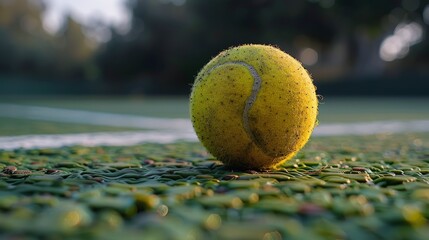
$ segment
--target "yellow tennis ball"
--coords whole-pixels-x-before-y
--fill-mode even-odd
[[[312,79],[299,62],[289,55],[274,47],[265,45],[242,45],[224,51],[210,61],[198,74],[192,89],[190,100],[190,112],[193,126],[199,139],[209,152],[230,167],[238,169],[261,169],[273,167],[278,165],[294,156],[307,142],[315,126],[318,109],[318,101]]]

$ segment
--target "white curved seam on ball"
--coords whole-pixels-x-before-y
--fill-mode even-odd
[[[251,93],[249,97],[247,98],[243,112],[242,118],[243,126],[246,132],[252,141],[256,143],[256,141],[255,137],[250,128],[249,123],[249,117],[248,115],[251,108],[256,100],[257,95],[261,87],[262,80],[255,68],[251,65],[245,62],[241,61],[230,61],[213,66],[212,68],[208,70],[208,74],[209,74],[215,69],[223,65],[231,64],[235,64],[240,65],[246,68],[250,73],[253,79],[253,83]]]

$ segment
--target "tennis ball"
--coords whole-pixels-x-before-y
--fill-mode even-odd
[[[299,62],[289,55],[274,47],[265,45],[243,45],[223,51],[204,66],[197,76],[192,88],[190,99],[190,112],[193,126],[199,139],[209,152],[231,168],[240,169],[264,169],[274,167],[293,157],[307,142],[315,126],[318,109],[318,101],[312,79]]]

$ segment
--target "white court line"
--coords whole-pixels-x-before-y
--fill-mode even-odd
[[[12,149],[23,148],[27,149],[38,148],[50,148],[75,145],[92,146],[126,146],[149,142],[158,143],[169,143],[179,141],[187,141],[192,142],[199,141],[193,131],[189,131],[185,130],[144,131],[128,132],[113,132],[91,133],[67,134],[39,135],[10,136],[4,137],[0,137],[0,149]],[[352,135],[365,135],[381,133],[421,132],[429,132],[429,121],[424,120],[422,121],[406,121],[408,122],[393,121],[339,124],[328,124],[316,126],[312,136],[329,136]]]
[[[0,149],[7,149],[9,150],[21,148],[27,149],[42,148],[54,148],[66,146],[80,145],[85,146],[127,146],[150,142],[155,143],[172,143],[180,140],[193,142],[198,140],[194,132],[170,131],[165,132],[157,131],[138,131],[136,132],[110,132],[88,133],[68,134],[36,135],[11,136],[9,137],[0,137]]]
[[[375,121],[369,122],[347,123],[342,123],[322,124],[316,127],[313,132],[313,136],[330,136],[353,135],[367,135],[385,133],[393,133],[416,132],[429,132],[429,120],[413,120],[411,121]]]
[[[112,126],[131,126],[144,129],[153,129],[149,131],[119,132],[86,133],[70,134],[36,135],[10,136],[0,137],[0,149],[35,148],[44,148],[77,145],[91,146],[108,145],[112,145],[123,146],[149,142],[162,143],[168,143],[178,141],[198,141],[189,119],[162,119],[118,114],[100,113],[85,111],[26,106],[6,104],[0,104],[0,116],[4,116],[55,121],[81,123]],[[316,127],[312,136],[366,135],[384,133],[419,132],[429,132],[429,120],[417,120],[415,121],[382,121],[351,123],[323,124]]]

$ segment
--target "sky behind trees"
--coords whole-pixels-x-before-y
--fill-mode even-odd
[[[94,21],[100,21],[106,24],[115,26],[122,29],[125,33],[129,28],[130,17],[125,4],[126,0],[93,0],[89,1],[85,0],[44,0],[46,7],[43,18],[45,27],[47,31],[54,33],[59,30],[64,19],[67,15],[71,15],[74,19],[82,24],[89,25]],[[108,40],[102,35],[98,37],[102,40]]]

